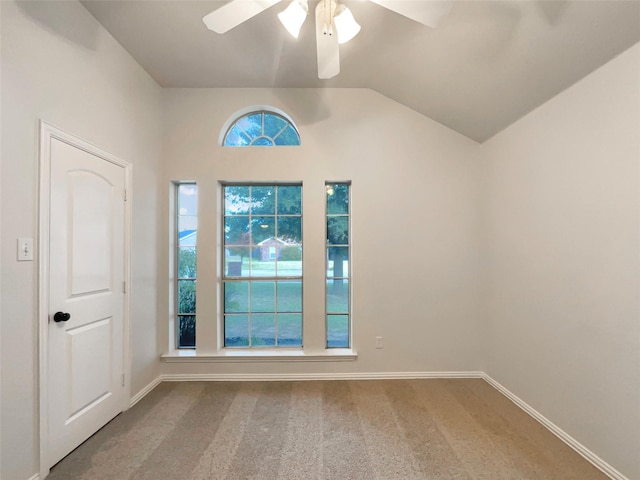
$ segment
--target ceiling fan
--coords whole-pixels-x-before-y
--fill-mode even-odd
[[[354,18],[349,8],[335,0],[320,0],[315,11],[318,75],[319,79],[329,79],[340,73],[339,44],[347,42],[357,35],[361,28]],[[203,21],[207,27],[217,33],[223,34],[283,0],[232,0],[226,4],[203,17]],[[370,0],[380,6],[434,29],[451,10],[454,0]],[[277,15],[280,20],[291,35],[297,39],[301,28],[309,12],[308,0],[292,0],[288,7]]]

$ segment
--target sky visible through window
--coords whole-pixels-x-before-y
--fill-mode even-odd
[[[237,119],[227,132],[224,140],[223,145],[229,147],[258,146],[296,146],[300,145],[300,137],[295,127],[287,119],[280,115],[272,112],[264,111],[247,114]]]
[[[177,348],[195,348],[196,301],[196,259],[198,216],[197,206],[198,200],[197,191],[197,185],[192,183],[177,184],[177,236],[176,269],[177,273],[176,304],[177,330]]]

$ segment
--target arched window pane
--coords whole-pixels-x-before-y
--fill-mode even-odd
[[[280,146],[285,145],[299,145],[300,142],[298,133],[295,130],[290,124],[281,134],[274,139],[275,144]]]
[[[253,140],[252,145],[261,146],[273,146],[273,141],[266,137],[262,136]]]
[[[264,122],[264,134],[274,139],[288,124],[284,118],[274,115],[265,115]]]
[[[252,114],[239,119],[236,123],[237,127],[238,126],[252,139],[261,135],[262,135],[262,116],[261,112],[256,114]]]
[[[250,138],[235,124],[229,131],[225,140],[225,145],[241,146],[245,146],[250,145]]]
[[[300,145],[300,137],[294,125],[281,115],[273,112],[265,111],[260,111],[247,114],[237,119],[229,129],[224,139],[223,146],[295,146]]]

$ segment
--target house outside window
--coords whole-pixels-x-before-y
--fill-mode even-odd
[[[224,213],[223,218],[224,244],[223,296],[224,346],[244,348],[267,347],[302,347],[302,186],[298,184],[229,184],[223,186]]]
[[[195,348],[196,342],[195,334],[196,326],[196,273],[198,214],[198,189],[196,183],[180,183],[175,185],[176,199],[176,237],[175,265],[176,277],[175,300],[176,335],[178,348]]]

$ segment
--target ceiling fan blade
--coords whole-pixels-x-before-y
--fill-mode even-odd
[[[331,21],[331,16],[327,17],[324,7],[324,2],[320,2],[316,10],[316,34],[317,52],[318,74],[318,79],[329,79],[337,75],[340,71],[339,47],[337,34],[330,24],[326,27],[326,20]]]
[[[422,24],[432,28],[436,28],[444,17],[449,14],[454,4],[454,0],[370,0],[381,6]]]
[[[215,10],[203,17],[203,21],[207,27],[217,33],[222,34],[237,26],[281,1],[282,0],[232,0],[232,1]]]

